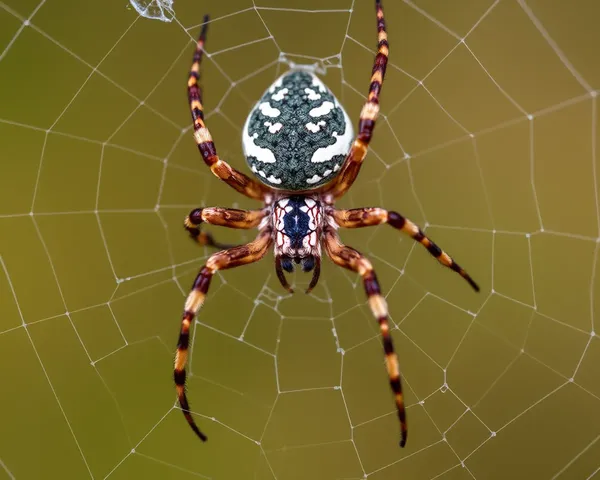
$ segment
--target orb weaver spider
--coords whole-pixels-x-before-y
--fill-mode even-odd
[[[358,125],[358,136],[354,136],[348,115],[329,89],[312,73],[301,70],[290,70],[277,79],[267,90],[249,114],[243,129],[243,148],[249,167],[259,181],[246,176],[219,158],[210,133],[205,124],[199,81],[199,70],[206,38],[208,19],[206,15],[197,44],[188,81],[188,97],[193,121],[194,137],[202,157],[215,175],[244,196],[263,202],[263,207],[254,211],[215,207],[194,209],[185,219],[185,228],[197,243],[223,249],[209,257],[197,276],[185,303],[174,366],[174,379],[181,409],[191,428],[204,442],[207,438],[197,426],[190,411],[185,386],[190,327],[208,292],[214,272],[260,261],[273,243],[277,278],[287,291],[293,292],[283,272],[293,272],[295,264],[299,264],[304,272],[313,272],[307,293],[315,287],[319,279],[322,247],[334,263],[359,274],[362,278],[371,311],[379,324],[390,385],[394,395],[401,433],[400,447],[404,447],[407,439],[407,423],[398,362],[390,333],[387,305],[370,261],[356,250],[341,243],[337,231],[340,227],[355,228],[387,224],[407,234],[422,245],[443,265],[457,272],[478,292],[480,288],[464,270],[414,223],[397,212],[377,208],[335,209],[334,202],[347,192],[357,177],[370,142],[379,110],[379,97],[386,70],[389,48],[381,0],[375,0],[378,41],[367,100],[362,109]],[[202,223],[240,229],[258,228],[258,236],[248,244],[230,247],[216,242],[211,235],[199,229]]]

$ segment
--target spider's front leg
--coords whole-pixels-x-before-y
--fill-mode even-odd
[[[260,231],[258,236],[253,242],[218,252],[210,256],[206,263],[197,276],[185,303],[174,366],[174,379],[180,405],[184,415],[193,431],[204,441],[208,438],[200,431],[193,418],[190,411],[185,389],[186,373],[185,367],[187,361],[189,342],[189,335],[192,322],[204,302],[212,277],[217,271],[228,269],[258,261],[264,256],[272,242],[272,228],[268,226]]]
[[[185,229],[189,232],[191,238],[201,245],[209,246],[221,249],[231,248],[232,245],[223,244],[215,241],[211,234],[203,231],[199,227],[204,223],[238,229],[250,229],[258,226],[261,220],[267,215],[267,209],[255,210],[249,210],[230,209],[215,207],[194,209],[185,219],[184,224]]]
[[[269,191],[266,187],[233,168],[226,162],[219,158],[211,135],[205,124],[201,90],[198,83],[200,68],[208,26],[209,17],[205,16],[203,26],[196,47],[188,79],[188,100],[193,123],[195,141],[206,165],[211,169],[212,173],[240,193],[257,200],[263,200]]]
[[[387,369],[391,388],[394,393],[401,430],[400,446],[404,448],[407,438],[407,426],[405,408],[399,369],[398,358],[395,352],[389,326],[387,303],[382,295],[377,278],[370,261],[354,249],[340,243],[338,235],[332,227],[327,226],[324,231],[324,247],[329,257],[338,265],[358,273],[362,277],[370,308],[379,324],[382,337]]]
[[[432,256],[436,258],[441,264],[456,272],[467,281],[472,288],[478,292],[480,289],[477,284],[463,268],[459,265],[445,252],[429,238],[425,234],[415,223],[398,213],[380,208],[359,208],[347,210],[337,210],[331,209],[329,213],[335,220],[339,226],[347,228],[358,228],[372,226],[386,223],[395,228],[407,234],[426,248]]]

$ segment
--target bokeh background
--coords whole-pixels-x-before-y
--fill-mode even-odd
[[[385,0],[391,57],[382,96],[382,115],[360,177],[340,206],[386,206],[416,221],[481,283],[477,295],[457,275],[439,266],[422,247],[387,227],[342,232],[343,239],[372,258],[390,306],[407,399],[410,434],[406,449],[398,448],[399,432],[376,323],[369,313],[359,279],[326,261],[321,282],[313,294],[288,296],[276,282],[271,254],[258,264],[218,274],[194,330],[188,395],[197,420],[210,439],[204,445],[193,435],[175,403],[172,363],[184,300],[195,274],[211,252],[191,243],[182,227],[183,217],[194,207],[212,205],[254,209],[257,205],[219,182],[203,164],[192,139],[184,85],[203,14],[212,14],[202,78],[208,124],[222,158],[247,173],[241,149],[241,128],[249,110],[271,82],[294,64],[310,65],[332,89],[356,122],[367,92],[377,35],[372,0],[175,0],[171,11],[147,10],[143,17],[126,0],[103,2],[84,0],[1,0],[0,9],[0,479],[181,479],[186,478],[274,480],[309,479],[600,479],[600,326],[598,322],[598,111],[596,93],[600,86],[598,5],[595,1]],[[249,242],[254,233],[209,228],[222,242]],[[300,292],[310,278],[300,272],[292,277]]]

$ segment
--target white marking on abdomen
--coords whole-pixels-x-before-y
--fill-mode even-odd
[[[267,126],[270,133],[276,133],[284,126],[279,122],[278,122],[274,124],[268,121],[266,121],[265,123],[264,121],[264,126]]]
[[[308,99],[311,100],[317,100],[321,98],[321,95],[317,93],[312,89],[308,88],[305,88],[304,90],[308,95]]]
[[[311,162],[316,163],[320,163],[332,160],[336,155],[346,155],[350,149],[354,134],[349,118],[345,110],[340,106],[344,116],[345,126],[345,131],[343,135],[339,135],[337,132],[333,132],[332,136],[336,138],[336,142],[333,144],[316,150],[312,155]],[[337,170],[334,166],[334,171],[338,171]]]
[[[260,110],[263,115],[275,118],[279,116],[281,112],[277,108],[271,107],[270,103],[268,102],[263,102],[258,105],[258,109]]]
[[[315,174],[314,176],[309,179],[306,179],[306,182],[310,184],[313,184],[318,182],[322,180],[322,177],[319,176]]]
[[[247,127],[243,129],[243,135],[242,142],[244,153],[246,157],[255,157],[259,162],[266,163],[275,163],[276,160],[272,151],[266,148],[261,147],[255,144],[254,141],[258,136],[258,133],[254,133],[253,136],[249,136]]]
[[[352,139],[346,135],[339,136],[337,132],[333,132],[333,137],[336,137],[336,142],[331,145],[317,149],[313,154],[311,160],[312,163],[320,163],[330,161],[336,156],[342,154],[346,154],[348,151],[348,140]]]
[[[326,125],[326,122],[321,120],[316,124],[309,122],[310,123],[306,124],[306,128],[313,133],[320,131],[321,127]]]
[[[277,93],[272,95],[271,98],[276,101],[280,101],[284,99],[286,94],[289,92],[288,88],[284,88],[280,90]]]
[[[333,102],[329,101],[324,101],[320,106],[313,109],[309,112],[310,116],[314,117],[318,117],[329,114],[334,108],[335,106]]]

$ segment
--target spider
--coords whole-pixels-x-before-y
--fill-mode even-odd
[[[278,78],[266,91],[250,112],[244,125],[242,143],[247,163],[258,180],[251,178],[233,168],[218,156],[215,145],[205,124],[200,88],[198,82],[209,17],[205,17],[194,55],[187,87],[196,144],[204,161],[216,176],[240,193],[263,204],[261,209],[245,210],[214,207],[194,209],[185,219],[184,226],[194,240],[200,244],[223,249],[210,256],[196,277],[185,303],[174,366],[174,379],[181,409],[191,428],[205,442],[207,438],[195,423],[189,408],[185,387],[190,327],[208,292],[211,279],[216,272],[260,261],[273,244],[277,278],[287,291],[293,292],[283,272],[293,272],[296,263],[305,272],[313,272],[306,293],[310,292],[319,281],[322,248],[334,263],[359,274],[362,278],[371,311],[379,324],[389,381],[395,400],[400,426],[400,446],[405,447],[408,430],[398,362],[390,332],[387,306],[371,262],[356,250],[341,243],[337,232],[340,227],[355,228],[386,224],[407,234],[422,245],[443,265],[457,272],[478,292],[480,288],[464,270],[414,223],[397,212],[377,208],[335,209],[334,202],[347,192],[356,179],[367,152],[379,111],[379,99],[387,64],[389,48],[381,0],[375,0],[378,37],[378,45],[371,76],[368,98],[362,109],[358,125],[358,135],[354,137],[349,117],[332,93],[314,73],[298,69],[291,69]],[[212,236],[200,229],[202,223],[240,229],[258,228],[258,236],[246,245],[228,246],[216,242]]]

